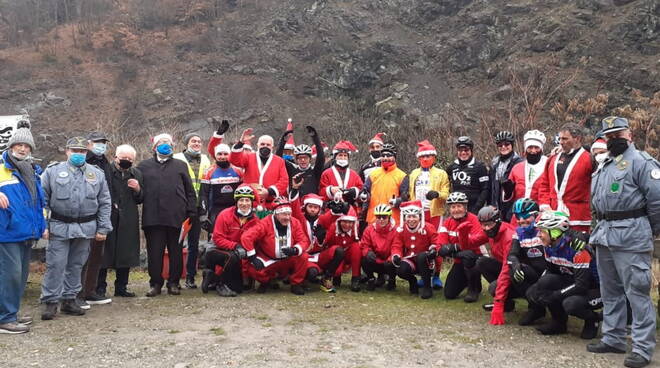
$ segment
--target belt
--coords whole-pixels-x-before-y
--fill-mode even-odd
[[[62,215],[51,211],[51,217],[49,218],[56,220],[66,223],[78,223],[80,224],[85,223],[96,220],[97,216],[96,214],[82,217],[71,217]]]
[[[611,221],[642,217],[647,216],[647,212],[645,208],[641,208],[632,210],[624,211],[610,211],[603,213],[595,213],[595,217],[597,221],[604,220]]]

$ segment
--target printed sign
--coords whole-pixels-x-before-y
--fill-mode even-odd
[[[14,132],[16,128],[17,122],[21,120],[27,119],[27,117],[23,115],[12,115],[10,116],[0,116],[0,153],[4,152],[8,147],[8,143]]]

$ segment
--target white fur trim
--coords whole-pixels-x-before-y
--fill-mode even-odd
[[[417,152],[416,157],[420,157],[426,155],[436,155],[437,157],[437,151],[435,150],[427,150],[425,151],[421,151]]]
[[[301,255],[305,252],[304,251],[301,245],[297,244],[293,246],[293,247],[298,249],[299,250],[299,254],[297,255]]]
[[[292,213],[292,210],[290,206],[279,206],[281,207],[277,207],[273,212],[274,214],[287,213]]]
[[[244,146],[240,147],[241,148],[236,148],[235,144],[232,148],[232,152],[237,153],[243,152],[243,150]]]
[[[216,146],[215,149],[214,155],[216,155],[221,152],[230,153],[231,153],[231,149],[227,144],[221,143]]]
[[[224,134],[217,134],[217,132],[214,132],[212,137],[215,138],[224,139]]]
[[[303,202],[304,205],[309,204],[314,204],[322,207],[323,206],[323,202],[321,199],[313,198],[307,198],[309,199],[305,199]]]
[[[594,149],[607,149],[607,147],[606,143],[602,142],[594,142],[591,147],[591,149],[592,153]]]
[[[247,251],[246,253],[248,257],[252,256],[256,254],[256,252],[253,248],[253,250]]]
[[[275,197],[278,197],[279,196],[279,192],[276,186],[274,185],[273,185],[269,187],[271,190],[272,188],[275,193]]]

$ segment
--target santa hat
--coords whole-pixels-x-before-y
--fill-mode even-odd
[[[216,146],[214,151],[214,155],[218,155],[217,154],[222,152],[225,153],[231,153],[231,149],[230,148],[227,144],[221,143]]]
[[[593,154],[594,149],[603,149],[607,150],[607,146],[606,141],[602,138],[597,138],[592,144],[590,150]]]
[[[307,205],[308,204],[314,204],[322,207],[324,202],[322,197],[318,195],[315,193],[309,193],[303,197],[303,206]]]
[[[325,142],[321,142],[321,145],[323,148],[324,153],[327,153],[328,149],[329,149],[327,144]],[[312,158],[316,158],[317,155],[316,146],[315,144],[312,148]]]
[[[400,223],[403,228],[405,221],[405,216],[409,214],[416,214],[420,216],[420,225],[417,229],[423,229],[425,225],[424,216],[424,209],[421,200],[417,200],[411,201],[401,203],[399,207],[400,211]]]
[[[155,148],[157,143],[161,140],[166,139],[167,139],[171,142],[174,143],[174,141],[171,135],[166,133],[162,133],[157,135],[152,138],[152,148]]]
[[[349,221],[354,223],[352,234],[357,241],[359,239],[358,234],[358,219],[357,214],[353,206],[349,206],[349,210],[347,214],[343,214],[338,217],[336,221],[336,232],[338,235],[341,230],[339,222],[342,221]]]
[[[526,132],[524,136],[524,149],[526,150],[528,147],[533,146],[539,147],[542,151],[546,142],[546,138],[544,133],[538,130],[531,130]]]
[[[358,152],[357,148],[349,141],[347,140],[343,140],[341,141],[340,141],[334,146],[333,151],[333,155],[334,155],[341,152],[349,153],[354,152]]]
[[[427,140],[423,140],[423,141],[417,143],[418,147],[418,151],[416,155],[416,157],[420,157],[426,155],[433,155],[437,156],[437,152],[434,146]]]
[[[273,202],[273,214],[286,213],[291,213],[292,209],[290,203],[286,197],[277,197]]]
[[[293,134],[291,134],[288,139],[284,147],[285,150],[293,150],[295,147],[294,139]],[[292,120],[290,117],[287,122],[286,131],[293,131],[293,127]]]
[[[368,145],[370,145],[374,143],[378,143],[382,145],[384,144],[384,142],[383,138],[386,134],[382,132],[378,132],[380,133],[376,133],[376,134],[368,143]]]

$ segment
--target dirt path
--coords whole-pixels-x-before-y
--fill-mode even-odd
[[[98,367],[330,367],[508,367],[622,367],[623,356],[615,355],[598,356],[585,352],[585,341],[578,338],[581,325],[575,321],[569,326],[570,334],[558,337],[542,337],[532,328],[521,328],[515,323],[527,306],[518,301],[518,312],[506,314],[508,325],[495,327],[487,324],[489,315],[482,311],[479,304],[467,305],[461,301],[447,301],[438,294],[428,302],[409,296],[402,283],[394,293],[384,291],[353,293],[343,286],[336,295],[330,295],[315,291],[301,297],[290,294],[287,287],[260,296],[252,292],[236,298],[220,298],[212,293],[204,295],[198,290],[186,290],[178,297],[163,295],[154,299],[139,297],[133,299],[115,298],[112,304],[92,307],[85,317],[72,317],[59,314],[54,321],[44,322],[37,319],[30,334],[0,337],[0,367],[68,367],[75,366]],[[37,318],[39,286],[36,279],[29,284],[24,310]],[[142,295],[146,292],[146,282],[140,280],[132,283],[132,289]]]

